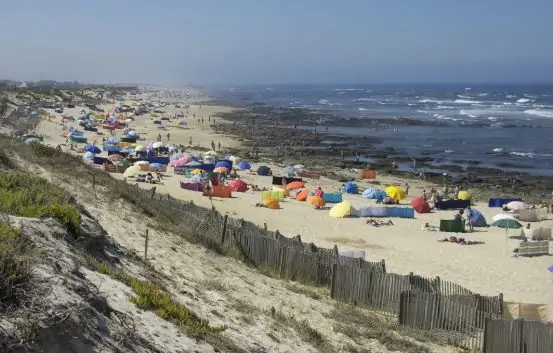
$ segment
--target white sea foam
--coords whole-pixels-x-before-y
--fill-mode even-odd
[[[444,102],[442,101],[430,99],[422,99],[418,101],[420,102],[418,103],[428,103],[441,104]]]
[[[511,152],[508,154],[522,157],[534,158],[534,153],[522,152]]]
[[[515,102],[520,103],[527,103],[531,101],[530,99],[526,98],[523,98],[519,99]]]
[[[465,99],[473,99],[474,97],[466,95],[457,95],[458,98]]]
[[[499,118],[491,116],[487,118],[489,119],[487,120],[493,121],[497,121]]]
[[[446,153],[452,153],[455,151],[453,150],[448,149],[443,151]]]
[[[368,111],[368,109],[367,108],[359,107],[358,110],[361,111]]]
[[[435,107],[438,109],[456,109],[457,107],[448,106],[444,106],[440,105]]]
[[[360,101],[374,101],[374,98],[358,98],[360,99],[356,99],[352,100],[355,102]]]
[[[457,104],[480,104],[483,102],[478,101],[462,99],[457,99],[453,102]]]
[[[319,102],[318,103],[322,105],[330,105],[330,102],[327,100],[321,99],[317,101]]]
[[[503,148],[495,148],[494,147],[493,152],[497,153],[501,153],[505,151],[504,150]]]
[[[529,109],[531,110],[527,110],[523,112],[530,115],[541,116],[539,117],[553,118],[553,110],[545,110],[533,109]]]
[[[511,94],[504,96],[509,99],[513,99],[516,98],[516,95],[509,95]]]

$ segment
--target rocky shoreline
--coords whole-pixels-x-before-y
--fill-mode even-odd
[[[413,165],[413,158],[390,148],[377,147],[381,140],[373,137],[349,137],[345,141],[343,136],[325,132],[324,126],[311,130],[293,128],[298,125],[316,124],[316,120],[321,121],[327,119],[304,109],[289,109],[275,108],[262,105],[251,105],[243,109],[220,115],[223,121],[211,126],[218,133],[233,136],[242,143],[242,149],[236,152],[250,159],[269,160],[284,164],[306,164],[320,170],[324,170],[329,177],[344,178],[344,172],[353,169],[363,169],[367,164],[363,159],[371,160],[370,167],[383,173],[396,175],[408,178],[418,178],[416,171],[439,169],[439,172],[425,172],[427,180],[439,184],[460,185],[481,190],[485,193],[506,194],[522,194],[527,198],[538,200],[546,199],[549,203],[553,182],[553,177],[527,175],[523,167],[517,166],[520,170],[515,173],[482,166],[479,160],[455,160],[447,164],[436,165],[437,161],[430,152],[426,157],[416,159],[416,169],[406,168],[402,171],[392,168],[392,161],[404,165]],[[370,124],[380,124],[379,119],[371,120]],[[512,167],[507,162],[501,167]]]

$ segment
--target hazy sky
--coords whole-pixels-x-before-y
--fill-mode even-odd
[[[138,0],[21,0],[1,2],[0,11],[0,78],[78,80],[89,82],[140,82],[178,85],[182,84],[317,83],[453,82],[528,81],[553,82],[553,0],[347,0],[158,0],[154,1]]]

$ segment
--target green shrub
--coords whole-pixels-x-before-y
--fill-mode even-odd
[[[56,218],[62,223],[67,226],[70,231],[76,230],[80,224],[81,218],[79,210],[73,205],[67,203],[65,191],[53,185],[41,178],[29,175],[25,173],[0,171],[0,212],[25,217],[33,217],[37,218],[48,217]]]
[[[22,295],[30,282],[32,274],[33,245],[28,239],[21,236],[19,231],[6,222],[0,222],[0,309],[19,303],[22,299]]]
[[[139,279],[125,274],[119,270],[115,269],[105,262],[98,263],[96,260],[89,258],[89,262],[101,273],[107,275],[128,285],[134,291],[135,295],[129,300],[140,308],[153,311],[160,317],[171,322],[182,329],[189,334],[196,335],[200,337],[210,334],[220,332],[225,330],[226,326],[216,327],[210,326],[208,320],[199,317],[187,307],[172,298],[171,294],[155,283]]]

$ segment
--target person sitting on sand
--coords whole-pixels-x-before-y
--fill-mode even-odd
[[[153,173],[147,173],[146,177],[146,181],[147,183],[151,183],[154,184],[155,182],[154,178],[152,174]]]
[[[160,170],[156,170],[155,172],[156,180],[159,184],[163,179],[163,177],[162,174],[158,171]]]
[[[322,198],[324,194],[324,193],[321,187],[319,187],[315,190],[314,194],[315,196],[320,197]]]
[[[394,224],[391,220],[385,221],[378,220],[374,219],[369,219],[365,221],[365,223],[371,226],[377,227],[389,225],[394,225]]]
[[[435,226],[431,226],[428,222],[424,224],[422,228],[423,231],[436,231],[436,227]]]
[[[457,214],[455,214],[454,219],[456,221],[462,221],[464,220],[463,215],[463,210],[459,210]]]

